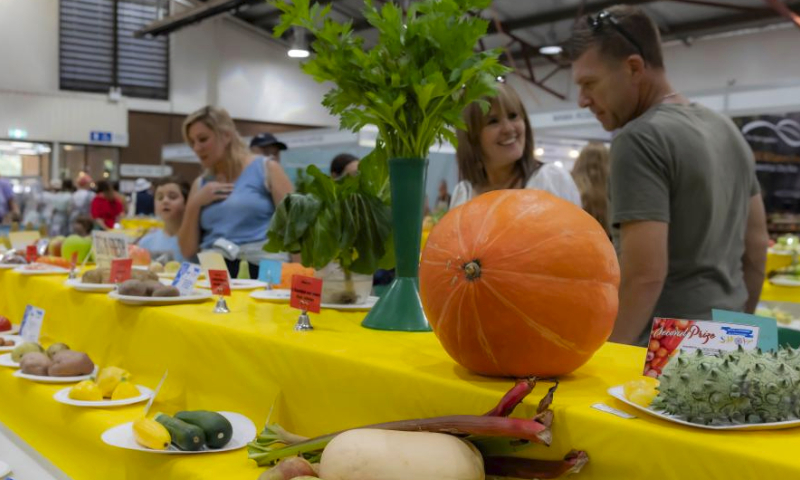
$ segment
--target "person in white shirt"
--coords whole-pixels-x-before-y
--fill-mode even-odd
[[[450,209],[460,205],[483,193],[503,189],[536,189],[543,190],[569,201],[580,207],[581,201],[578,189],[569,172],[553,164],[546,164],[534,159],[533,132],[523,104],[515,90],[510,85],[500,83],[497,97],[487,99],[492,107],[484,114],[478,102],[468,105],[463,114],[467,130],[457,130],[458,144],[456,154],[461,182],[456,185],[451,198]]]

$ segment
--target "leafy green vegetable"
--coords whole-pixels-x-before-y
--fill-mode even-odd
[[[371,0],[365,0],[364,17],[379,33],[377,44],[366,50],[364,38],[354,35],[351,22],[339,23],[328,17],[332,5],[310,5],[310,0],[272,0],[272,4],[284,13],[274,33],[278,37],[291,27],[305,28],[316,38],[312,45],[315,55],[303,65],[303,70],[320,82],[331,81],[335,86],[324,97],[323,103],[333,115],[339,116],[342,127],[356,132],[369,123],[379,128],[378,144],[386,158],[426,158],[431,147],[437,141],[447,140],[456,145],[456,139],[452,128],[465,128],[461,114],[468,104],[478,100],[488,107],[483,98],[496,93],[496,78],[508,72],[498,61],[499,50],[476,52],[475,46],[486,31],[489,22],[472,13],[490,6],[492,0],[425,0],[413,2],[405,15],[395,3],[387,2],[378,10]]]
[[[394,260],[391,238],[391,210],[388,204],[388,178],[386,160],[378,155],[365,157],[359,164],[359,174],[334,180],[322,172],[315,166],[309,166],[304,177],[304,193],[289,194],[277,208],[268,231],[265,250],[275,252],[301,253],[303,266],[321,269],[335,260],[347,271],[371,275],[379,268],[393,268]]]

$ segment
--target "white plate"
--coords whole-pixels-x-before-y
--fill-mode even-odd
[[[48,266],[48,268],[42,269],[28,269],[27,266],[18,267],[13,270],[22,275],[52,275],[69,274],[69,270],[60,267],[52,266]]]
[[[0,337],[7,340],[11,340],[15,341],[15,346],[0,346],[0,352],[10,352],[23,341],[22,337],[15,335],[0,334]]]
[[[106,293],[114,290],[115,286],[114,284],[106,284],[84,283],[79,279],[68,279],[63,283],[67,286],[77,291],[83,292],[98,293]]]
[[[154,306],[171,305],[199,302],[212,298],[212,292],[205,290],[194,290],[191,295],[175,297],[148,297],[121,295],[117,292],[113,291],[108,294],[109,297],[125,304],[132,305]]]
[[[261,289],[263,290],[257,290],[250,293],[250,297],[255,299],[268,301],[282,303],[286,303],[290,301],[291,291],[287,289],[277,289],[267,290]]]
[[[627,399],[624,394],[623,385],[609,388],[608,393],[615,398],[638,410],[667,421],[691,427],[712,430],[773,430],[800,427],[800,420],[755,424],[733,425],[727,425],[723,426],[717,425],[705,425],[697,424],[678,419],[664,412],[643,407],[632,402]]]
[[[379,297],[375,296],[370,296],[365,303],[361,304],[340,304],[322,303],[321,308],[340,310],[345,311],[349,310],[358,311],[368,310],[372,309],[379,299]]]
[[[266,283],[261,281],[249,279],[234,279],[230,281],[230,290],[252,290],[266,287]],[[210,284],[208,280],[197,282],[196,286],[199,288],[210,289]]]
[[[285,303],[290,301],[291,291],[287,289],[275,289],[271,290],[259,290],[253,291],[250,295],[251,298],[279,303]],[[380,298],[375,296],[370,296],[364,304],[344,304],[322,303],[320,308],[340,310],[344,311],[349,310],[357,311],[364,310],[371,310]]]
[[[13,376],[26,379],[37,382],[46,383],[76,383],[85,380],[87,380],[97,373],[98,369],[96,365],[94,371],[90,374],[86,375],[66,377],[52,376],[42,376],[25,374],[18,370],[13,373]]]
[[[167,273],[163,272],[157,274],[159,278],[166,279],[174,279],[177,275],[178,272],[171,273]],[[198,277],[199,278],[205,278],[205,275],[202,271]]]
[[[18,264],[0,264],[0,270],[16,269],[17,268],[24,265]]]
[[[219,449],[209,449],[205,447],[198,451],[180,451],[173,444],[166,450],[157,450],[149,449],[140,445],[135,441],[132,430],[132,422],[122,424],[105,431],[101,436],[102,440],[107,444],[116,447],[159,454],[198,454],[222,452],[243,448],[256,437],[256,427],[250,419],[238,413],[220,411],[220,413],[230,422],[233,428],[232,440],[225,446]]]
[[[0,332],[0,336],[15,335],[19,334],[19,329],[20,325],[12,324],[12,328],[9,330],[2,331]]]
[[[153,394],[153,390],[140,385],[136,385],[140,393],[140,396],[119,400],[86,401],[70,399],[69,392],[74,387],[68,387],[58,391],[54,395],[54,399],[60,403],[81,407],[96,407],[96,408],[121,406],[134,404],[148,400]]]
[[[11,473],[11,469],[9,465],[6,463],[2,461],[0,461],[0,478],[5,478],[7,475]]]
[[[796,287],[800,287],[800,279],[796,279],[792,277],[790,277],[779,275],[777,275],[769,279],[769,282],[775,285],[779,286]]]
[[[19,363],[15,362],[12,360],[11,353],[6,353],[2,355],[0,355],[0,366],[8,367],[13,368],[20,368],[20,367]]]

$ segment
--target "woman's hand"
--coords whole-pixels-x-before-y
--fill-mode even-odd
[[[209,182],[195,192],[194,199],[198,206],[202,207],[214,202],[224,200],[232,193],[234,186],[232,183]]]

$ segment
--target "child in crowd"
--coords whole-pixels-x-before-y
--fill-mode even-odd
[[[180,262],[184,261],[178,243],[177,233],[180,228],[190,187],[188,182],[174,176],[168,176],[154,182],[155,190],[155,214],[164,221],[164,229],[153,229],[138,242],[139,246],[151,252],[152,258],[156,260],[165,255],[171,257],[167,260],[174,260]]]
[[[72,223],[72,233],[79,236],[84,237],[90,236],[94,226],[95,222],[91,217],[85,216],[78,216]]]

